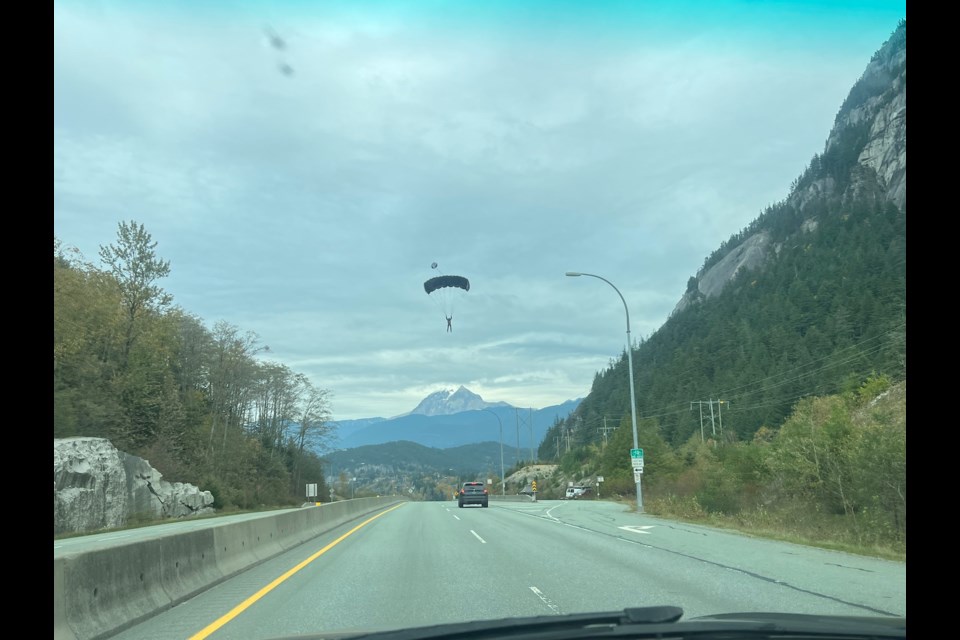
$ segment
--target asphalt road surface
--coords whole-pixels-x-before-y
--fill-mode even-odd
[[[120,640],[171,639],[258,640],[329,631],[366,631],[482,619],[616,610],[628,607],[666,605],[682,606],[687,617],[734,611],[763,611],[855,615],[906,615],[906,564],[747,537],[707,527],[678,523],[632,512],[626,505],[599,501],[490,502],[490,508],[460,507],[452,502],[408,502],[359,519],[255,567],[114,637]]]

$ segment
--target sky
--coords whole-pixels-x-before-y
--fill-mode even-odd
[[[210,329],[219,320],[256,335],[263,360],[282,364],[328,391],[334,420],[400,416],[433,391],[464,386],[488,401],[538,409],[588,395],[595,375],[619,359],[628,342],[649,338],[668,319],[691,278],[722,243],[785,197],[814,154],[821,153],[843,99],[906,14],[906,2],[820,2],[739,0],[646,2],[344,0],[204,3],[174,1],[54,0],[54,236],[99,266],[99,247],[115,243],[120,222],[143,224],[172,273],[157,284]],[[471,288],[425,293],[423,282],[438,275],[463,275]],[[572,278],[569,270],[600,276]]]

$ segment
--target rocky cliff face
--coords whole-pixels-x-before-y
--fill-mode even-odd
[[[869,127],[866,141],[857,159],[858,166],[871,171],[855,173],[851,188],[854,193],[861,191],[858,176],[873,177],[886,198],[902,209],[906,204],[906,38],[904,23],[878,52],[851,93],[851,98],[860,95],[870,96],[859,100],[848,100],[837,119],[825,146],[825,154],[842,142],[842,133],[863,124]]]
[[[875,55],[841,108],[826,142],[824,153],[816,158],[784,203],[803,213],[807,205],[814,200],[826,199],[844,202],[852,198],[886,199],[905,211],[906,197],[906,29],[904,21]],[[687,291],[673,310],[674,315],[697,301],[716,295],[745,268],[759,268],[778,251],[765,231],[760,230],[729,251],[723,258],[696,276],[696,288]],[[839,156],[855,158],[848,167],[842,168],[848,177],[839,183],[834,174],[824,168],[829,156],[834,164]],[[802,225],[800,234],[816,227],[816,219],[806,219]]]
[[[208,491],[202,491],[193,485],[167,482],[146,460],[118,451],[107,439],[86,437],[54,439],[54,534],[93,531],[124,526],[131,518],[140,517],[152,519],[177,518],[213,512],[213,495]]]

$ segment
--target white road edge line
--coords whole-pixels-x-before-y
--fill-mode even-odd
[[[485,544],[487,542],[482,538],[473,530],[471,530],[471,532],[480,542]]]

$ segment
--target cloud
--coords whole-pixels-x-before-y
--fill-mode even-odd
[[[95,9],[68,2],[54,3],[54,227],[61,240],[95,258],[98,245],[114,242],[118,222],[132,219],[144,224],[173,271],[163,285],[181,306],[210,324],[221,319],[258,334],[273,358],[330,390],[336,419],[397,415],[409,411],[431,390],[463,384],[486,399],[537,408],[588,394],[594,375],[619,356],[626,343],[624,305],[605,283],[564,277],[570,269],[601,274],[617,285],[627,301],[635,341],[660,328],[707,255],[786,193],[814,153],[821,151],[836,111],[871,56],[896,26],[896,18],[850,20],[848,14],[806,14],[785,29],[777,9],[732,5],[731,21],[712,25],[676,13],[621,7],[622,15],[571,9],[544,21],[528,8],[494,4],[453,13],[397,3],[369,11],[350,6],[224,5],[184,14],[175,3],[160,9],[100,2]],[[456,307],[452,334],[421,286],[435,260],[446,273],[469,276],[472,289]],[[282,52],[269,45],[265,23],[285,40]],[[280,61],[297,70],[291,77],[276,71]]]

